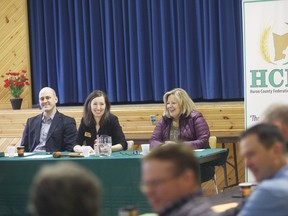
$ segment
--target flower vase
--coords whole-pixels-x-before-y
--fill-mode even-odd
[[[20,98],[12,98],[14,99],[10,99],[10,100],[12,107],[13,110],[21,109],[22,101],[24,99]]]

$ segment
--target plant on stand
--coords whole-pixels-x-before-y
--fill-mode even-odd
[[[7,77],[8,75],[7,79],[4,80],[4,87],[9,89],[9,90],[11,94],[14,98],[9,100],[11,101],[11,104],[13,109],[19,109],[21,108],[22,100],[24,99],[20,98],[20,97],[24,90],[24,86],[26,85],[30,85],[30,83],[28,81],[27,75],[27,71],[25,70],[21,70],[21,72],[11,72],[13,71],[6,72]]]

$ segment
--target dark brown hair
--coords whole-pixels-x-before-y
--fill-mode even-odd
[[[277,126],[274,125],[269,123],[261,123],[251,127],[245,131],[241,134],[240,139],[241,140],[250,135],[256,135],[258,138],[260,142],[266,149],[270,149],[275,143],[275,142],[279,142],[284,145],[283,146],[284,151],[282,152],[285,152],[286,148],[285,141],[282,135]]]
[[[111,105],[107,96],[105,93],[99,90],[96,90],[94,91],[88,95],[84,104],[84,106],[83,119],[86,126],[92,126],[96,124],[95,120],[94,119],[93,114],[91,110],[91,103],[94,98],[103,96],[105,101],[106,107],[103,115],[100,121],[100,126],[104,124],[107,121],[110,114],[110,109]]]
[[[61,216],[65,215],[74,216],[82,215],[89,216],[96,216],[100,215],[101,207],[101,186],[97,177],[87,169],[73,162],[58,162],[60,163],[46,165],[42,167],[35,177],[32,185],[29,206],[30,213],[35,216]]]
[[[157,160],[169,161],[173,163],[175,168],[174,171],[176,176],[182,174],[186,169],[192,170],[195,174],[196,181],[199,186],[200,184],[200,175],[199,170],[200,166],[194,154],[194,152],[193,148],[184,144],[180,142],[176,144],[170,144],[162,145],[154,149],[147,155],[143,158],[143,161],[147,161],[156,159]]]

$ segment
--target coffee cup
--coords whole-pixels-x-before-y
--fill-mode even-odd
[[[241,183],[239,184],[240,190],[242,197],[246,197],[250,195],[252,191],[252,189],[253,183],[245,182],[243,183]]]
[[[24,146],[19,146],[18,145],[17,150],[18,157],[24,157]]]

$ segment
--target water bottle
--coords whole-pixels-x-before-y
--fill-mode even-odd
[[[97,138],[94,142],[94,148],[95,156],[100,156],[99,147],[99,142]]]

